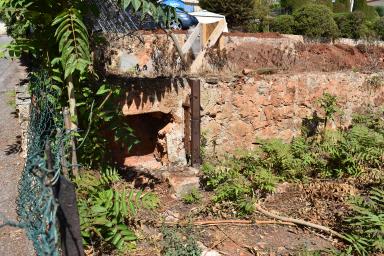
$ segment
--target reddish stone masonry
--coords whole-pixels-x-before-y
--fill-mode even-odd
[[[336,95],[343,114],[338,115],[331,126],[348,126],[351,122],[352,114],[364,108],[381,108],[384,103],[384,86],[369,87],[367,82],[371,77],[378,76],[384,82],[383,74],[374,72],[375,68],[383,67],[384,53],[383,41],[373,46],[362,41],[355,42],[344,39],[334,43],[323,44],[307,42],[300,36],[282,35],[266,38],[252,36],[227,34],[225,35],[226,47],[221,53],[216,50],[208,51],[205,57],[205,65],[197,76],[201,79],[201,127],[206,143],[205,152],[221,156],[239,149],[252,149],[257,138],[280,138],[287,141],[300,134],[303,121],[315,113],[322,114],[317,102],[324,92]],[[185,103],[189,101],[190,89],[186,80],[178,77],[189,77],[188,72],[182,69],[180,59],[170,38],[163,34],[139,33],[130,37],[111,37],[110,44],[100,57],[106,73],[129,81],[123,96],[123,112],[129,124],[137,131],[142,143],[123,157],[123,163],[128,166],[141,166],[151,168],[162,168],[170,165],[182,166],[188,163],[189,122],[188,109]],[[176,34],[181,45],[186,39],[186,34]]]

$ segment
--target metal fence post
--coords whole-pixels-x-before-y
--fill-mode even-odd
[[[63,256],[84,256],[84,249],[82,244],[82,240],[80,228],[80,219],[77,207],[75,188],[74,184],[61,175],[59,180],[55,187],[56,197],[59,203],[59,207],[57,212],[57,216],[59,220],[61,239],[61,247]]]
[[[201,126],[200,103],[200,79],[192,79],[189,81],[191,88],[191,143],[191,163],[193,167],[199,167],[201,163],[200,149],[201,135]]]

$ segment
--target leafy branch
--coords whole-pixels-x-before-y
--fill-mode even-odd
[[[66,79],[77,70],[82,75],[86,73],[91,63],[89,41],[89,36],[86,28],[81,16],[80,11],[74,8],[70,8],[62,13],[54,19],[52,26],[57,26],[55,37],[58,43],[58,48],[61,55],[60,57],[53,60],[53,64],[57,64],[57,60],[61,62],[64,72],[64,79]]]
[[[120,5],[124,10],[132,8],[136,12],[141,12],[143,19],[147,15],[152,17],[156,23],[161,23],[167,27],[172,20],[176,17],[176,10],[172,7],[159,4],[156,0],[119,0]]]

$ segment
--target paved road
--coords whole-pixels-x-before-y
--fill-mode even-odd
[[[20,137],[20,130],[17,118],[14,113],[15,109],[10,103],[14,97],[14,89],[21,79],[25,78],[26,74],[23,67],[21,67],[18,61],[12,61],[4,59],[0,59],[0,213],[4,214],[7,219],[16,220],[17,217],[15,209],[16,205],[15,201],[18,193],[17,188],[18,181],[23,167],[24,161],[18,153]],[[5,227],[0,230],[0,256],[24,256],[35,255],[31,243],[26,237],[24,231],[20,229]],[[0,45],[10,41],[9,38],[0,35]]]

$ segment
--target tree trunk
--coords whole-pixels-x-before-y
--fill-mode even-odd
[[[76,101],[74,87],[73,80],[72,76],[69,76],[67,80],[68,99],[69,104],[69,108],[71,124],[71,130],[73,131],[77,131],[78,126],[78,122],[76,110]]]
[[[76,110],[76,102],[74,86],[73,80],[72,76],[69,76],[67,80],[68,99],[69,105],[69,113],[70,115],[69,120],[70,124],[68,128],[69,128],[71,132],[77,132],[78,126],[78,118]],[[78,166],[76,148],[76,141],[74,136],[71,136],[72,159],[71,163],[72,165],[72,173],[75,177],[78,176]]]
[[[350,0],[350,12],[353,12],[354,4],[354,0]]]

